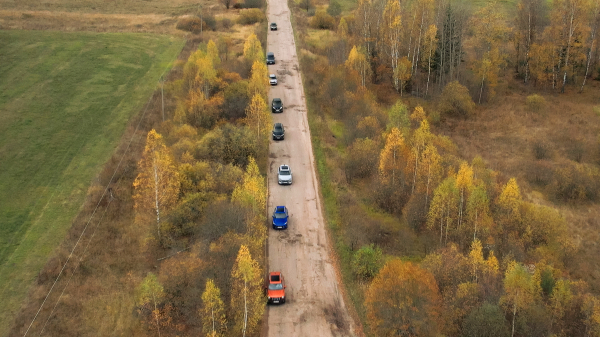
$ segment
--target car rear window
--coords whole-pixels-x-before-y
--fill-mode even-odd
[[[271,281],[274,282],[279,282],[280,280],[280,276],[278,275],[271,275]]]

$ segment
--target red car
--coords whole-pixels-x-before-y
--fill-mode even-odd
[[[278,304],[281,303],[281,304],[285,303],[285,288],[286,288],[283,275],[279,272],[271,272],[268,278],[267,293],[268,303]]]

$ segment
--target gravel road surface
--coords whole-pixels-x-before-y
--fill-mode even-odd
[[[338,285],[338,280],[330,254],[330,245],[328,241],[318,191],[318,186],[307,118],[307,112],[288,5],[285,0],[271,0],[268,5],[267,18],[278,25],[278,31],[269,31],[266,52],[275,52],[276,65],[268,65],[269,73],[276,73],[279,84],[271,87],[268,105],[275,96],[283,99],[284,113],[273,115],[273,121],[285,124],[285,141],[271,141],[268,172],[269,188],[268,209],[270,214],[277,205],[287,205],[290,216],[288,229],[275,231],[269,225],[268,252],[269,271],[282,271],[287,284],[285,305],[268,305],[268,336],[355,336],[355,325],[347,310]],[[293,185],[279,186],[277,180],[277,168],[284,163],[290,165],[293,175]]]

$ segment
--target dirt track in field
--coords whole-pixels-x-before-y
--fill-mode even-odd
[[[269,305],[268,310],[268,336],[356,336],[354,323],[346,308],[330,253],[330,244],[328,240],[318,192],[318,185],[307,117],[306,105],[290,18],[290,12],[286,1],[269,1],[267,16],[269,21],[278,23],[278,31],[269,31],[266,52],[274,52],[277,64],[268,66],[269,72],[277,74],[279,84],[271,88],[269,99],[276,97],[282,98],[284,105],[284,113],[273,115],[274,122],[283,122],[285,129],[285,141],[271,141],[269,161],[269,191],[268,208],[271,213],[277,204],[288,206],[290,217],[288,229],[276,231],[270,227],[268,246],[269,271],[282,271],[287,284],[287,302],[282,305]],[[280,164],[289,164],[293,173],[293,184],[289,186],[280,186],[277,182],[277,170]]]

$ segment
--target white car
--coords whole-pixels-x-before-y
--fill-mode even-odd
[[[277,85],[278,83],[277,78],[275,74],[271,74],[270,73],[269,78],[270,85]]]
[[[292,173],[290,167],[287,165],[281,165],[278,170],[278,184],[282,185],[285,184],[292,184]]]

